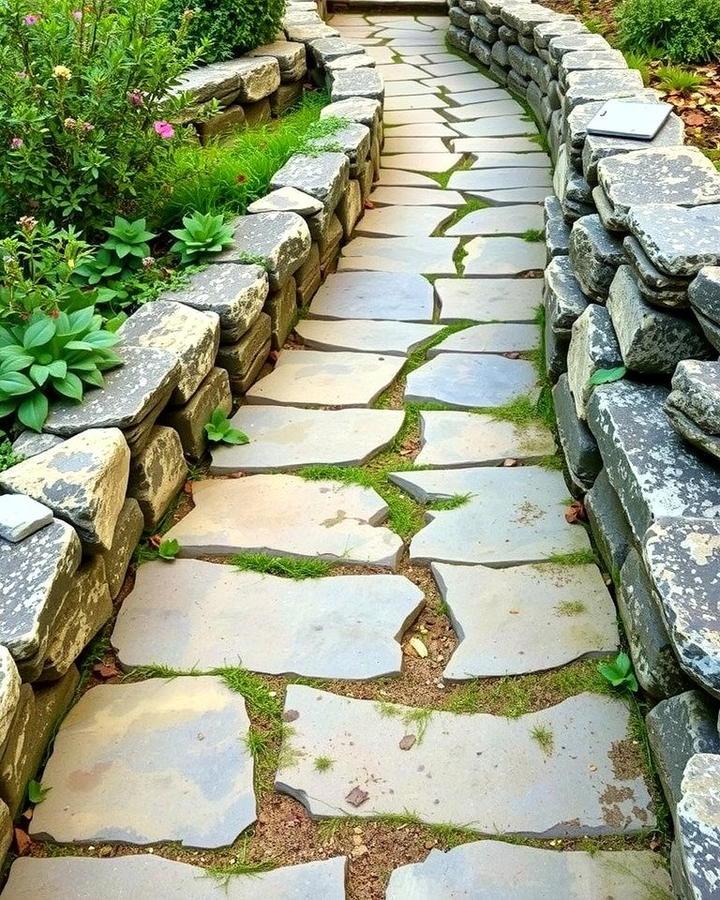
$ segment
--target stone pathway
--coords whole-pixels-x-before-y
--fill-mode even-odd
[[[116,620],[111,639],[119,661],[137,680],[91,688],[63,723],[42,780],[49,793],[34,811],[33,836],[86,847],[158,844],[156,855],[22,859],[14,865],[3,897],[41,900],[121,896],[337,898],[540,900],[575,895],[637,899],[669,897],[668,875],[641,835],[656,824],[651,789],[627,704],[602,689],[593,663],[575,662],[618,652],[616,613],[582,526],[567,523],[568,488],[554,463],[554,439],[538,413],[538,318],[545,256],[542,201],[551,190],[551,169],[522,106],[472,64],[445,50],[445,16],[337,15],[332,24],[365,49],[386,81],[385,138],[380,174],[365,216],[271,372],[250,388],[232,423],[251,437],[248,445],[215,447],[208,478],[192,484],[194,507],[166,533],[181,544],[179,561],[143,564]],[[478,839],[492,834],[554,840],[543,849]],[[34,654],[41,625],[19,619],[16,638]],[[218,859],[239,875],[220,886],[199,869]],[[600,839],[598,854],[581,853],[573,839]],[[327,835],[307,816],[336,819]],[[276,859],[281,867],[264,873],[262,862]],[[603,851],[605,835],[623,850]],[[322,687],[297,681],[324,678]]]

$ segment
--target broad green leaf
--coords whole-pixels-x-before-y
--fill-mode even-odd
[[[248,436],[243,432],[237,429],[230,427],[221,440],[226,444],[241,445],[248,444],[250,441]]]
[[[42,392],[36,391],[19,405],[17,412],[18,418],[22,424],[34,431],[40,432],[47,418],[49,410],[49,404],[47,399]]]
[[[158,548],[158,554],[162,559],[169,560],[173,560],[177,555],[180,549],[179,542],[175,539],[165,539],[160,544]]]
[[[31,378],[37,385],[41,387],[44,385],[51,373],[49,366],[37,364],[35,364],[30,367],[29,374]]]
[[[600,369],[594,372],[588,380],[588,384],[594,386],[614,382],[623,379],[628,371],[626,367],[622,366],[610,369]]]
[[[23,337],[23,345],[25,349],[30,349],[41,346],[49,342],[55,336],[56,330],[55,320],[48,316],[28,326]]]
[[[61,379],[53,379],[52,384],[55,390],[66,397],[77,400],[81,400],[84,392],[83,386],[78,376],[69,371],[65,378]]]
[[[31,380],[21,372],[7,372],[0,375],[0,394],[4,394],[7,397],[20,396],[31,392],[35,390],[35,386]]]

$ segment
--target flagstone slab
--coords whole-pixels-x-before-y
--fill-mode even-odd
[[[463,467],[476,465],[497,466],[508,458],[530,462],[555,454],[555,443],[550,430],[532,425],[519,427],[510,422],[495,420],[491,415],[439,410],[421,412],[421,449],[415,460],[416,465],[435,467]]]
[[[526,324],[487,323],[473,326],[451,334],[444,341],[428,350],[427,357],[431,359],[443,353],[505,353],[530,351],[536,349],[540,344],[540,330],[538,326]]]
[[[537,308],[542,302],[542,279],[492,278],[494,279],[440,279],[435,282],[435,288],[441,303],[440,322],[448,322],[466,319],[484,321],[535,322]]]
[[[438,184],[437,188],[409,186],[385,186],[381,184],[372,193],[369,199],[376,206],[428,206],[458,208],[465,205],[465,200],[459,192],[440,189]],[[390,173],[389,168],[381,171]]]
[[[255,820],[256,810],[253,789],[253,762],[244,740],[250,726],[243,697],[227,688],[221,678],[208,676],[149,680],[128,684],[99,685],[84,694],[65,719],[54,741],[54,748],[43,775],[43,785],[49,789],[42,804],[37,805],[31,824],[32,837],[43,837],[60,842],[116,841],[140,845],[173,839],[191,847],[211,848],[229,845]]]
[[[386,137],[383,147],[383,154],[413,154],[420,148],[423,154],[431,153],[433,154],[437,153],[444,154],[450,152],[441,137],[425,137],[421,142],[412,137],[396,137],[390,132]]]
[[[446,852],[433,848],[423,862],[402,866],[391,873],[385,900],[459,900],[471,897],[475,900],[556,900],[560,898],[621,898],[625,900],[648,900],[650,896],[672,897],[670,877],[657,853],[649,851],[604,851],[592,852],[547,850],[490,840],[485,840],[462,845]]]
[[[491,103],[496,101],[508,99],[508,93],[506,89],[497,87],[493,89],[484,89],[467,91],[455,93],[448,93],[446,96],[447,99],[460,106],[483,103]]]
[[[177,560],[170,566],[159,560],[139,567],[134,588],[122,605],[111,639],[123,667],[164,664],[175,670],[208,670],[224,666],[239,666],[254,672],[323,678],[366,679],[399,674],[402,656],[399,640],[424,603],[424,593],[407,578],[395,574],[354,575],[298,580],[236,570],[231,566],[195,560]]]
[[[403,81],[417,79],[423,79],[427,77],[427,73],[418,67],[402,63],[393,62],[387,65],[378,65],[377,70],[386,83],[397,81]]]
[[[639,770],[615,775],[612,762],[613,749],[630,738],[630,712],[621,700],[587,693],[572,697],[554,707],[513,719],[485,714],[461,715],[439,711],[431,713],[422,731],[412,722],[413,708],[396,706],[397,715],[387,715],[387,708],[371,701],[348,698],[304,686],[288,686],[285,711],[293,710],[293,734],[283,743],[293,764],[279,767],[275,788],[298,799],[315,818],[351,815],[364,817],[410,813],[427,823],[451,823],[489,833],[545,837],[634,833],[654,824],[650,795]],[[539,726],[552,732],[553,744],[549,753],[531,735]],[[353,785],[369,796],[357,807],[346,798]],[[319,755],[333,759],[333,765],[320,773],[313,764]],[[401,749],[400,740],[410,732],[418,738],[409,751]]]
[[[329,320],[307,319],[298,321],[295,332],[305,346],[312,349],[374,353],[397,356],[405,356],[421,344],[442,330],[442,326],[394,321],[351,320]]]
[[[442,115],[431,108],[420,109],[416,107],[411,109],[390,109],[385,104],[383,114],[383,121],[385,126],[391,126],[424,123],[443,123],[447,125],[447,121]]]
[[[516,152],[497,151],[493,152],[479,152],[474,154],[474,159],[470,170],[504,168],[540,168],[549,166],[549,160],[546,154],[539,152]]]
[[[481,467],[394,473],[389,478],[422,503],[470,493],[469,501],[453,510],[427,511],[428,524],[413,538],[410,549],[411,560],[504,566],[542,562],[555,555],[587,550],[591,547],[584,528],[566,523],[564,515],[568,494],[562,473],[534,467],[489,468]]]
[[[433,564],[431,568],[460,642],[443,673],[445,680],[459,681],[475,678],[515,675],[546,670],[583,658],[604,656],[617,652],[619,641],[615,606],[596,565],[569,566],[547,563],[503,569],[474,566]]]
[[[386,97],[383,106],[384,112],[402,111],[411,110],[433,110],[446,108],[448,105],[446,101],[433,93],[415,95],[404,97]]]
[[[473,169],[455,172],[451,176],[447,185],[451,189],[481,191],[490,191],[522,188],[527,187],[545,187],[549,189],[553,186],[549,168],[545,166],[536,168],[514,168],[483,170]]]
[[[368,407],[398,375],[404,360],[395,356],[372,355],[368,353],[326,352],[311,350],[282,351],[278,358],[273,372],[257,381],[247,392],[245,396],[247,403],[290,405],[306,407],[323,406],[346,407]]]
[[[310,315],[317,318],[345,319],[392,320],[414,322],[431,322],[433,315],[433,288],[425,278],[417,274],[374,272],[349,272],[330,275],[319,289],[310,306]]]
[[[385,88],[385,97],[395,97],[419,95],[422,94],[427,95],[428,91],[427,87],[416,81],[390,81]],[[437,89],[433,92],[438,93]]]
[[[538,133],[534,123],[516,115],[503,115],[495,117],[481,118],[465,122],[458,121],[453,125],[460,134],[467,137],[489,138],[494,137],[510,137],[531,135]]]
[[[457,132],[448,125],[440,122],[426,122],[398,125],[388,128],[385,133],[385,143],[384,148],[385,152],[389,152],[387,148],[391,140],[398,138],[417,137],[441,137],[456,138]],[[417,141],[414,146],[417,148]]]
[[[502,205],[531,204],[543,204],[548,197],[552,195],[552,189],[544,187],[524,187],[507,189],[483,191],[469,191],[470,195],[482,200],[486,203],[497,206]]]
[[[528,136],[499,136],[493,137],[470,136],[454,139],[451,143],[451,148],[454,152],[491,153],[537,153],[539,145]],[[461,127],[457,122],[453,126],[457,131]]]
[[[432,177],[415,172],[390,169],[381,169],[380,174],[375,184],[379,186],[396,187],[401,186],[422,187],[433,188],[439,192],[441,186]],[[371,201],[375,204],[376,200],[374,196]],[[426,126],[429,127],[438,127],[436,126]]]
[[[454,274],[456,270],[454,255],[459,243],[458,239],[441,237],[401,237],[381,238],[359,237],[352,240],[342,248],[338,271],[375,271],[414,274]]]
[[[231,419],[232,425],[249,436],[249,443],[241,445],[214,445],[211,450],[210,474],[221,474],[240,471],[250,473],[280,471],[312,465],[361,465],[378,452],[387,447],[402,426],[404,415],[402,410],[349,409],[323,410],[278,406],[242,405]]]
[[[460,154],[455,154],[447,150],[443,152],[434,152],[400,153],[393,155],[384,155],[381,159],[381,168],[399,168],[413,171],[437,173],[443,173],[448,171],[456,165],[462,158]]]
[[[338,857],[246,875],[234,875],[226,880],[210,878],[206,869],[146,853],[105,859],[68,856],[51,858],[20,858],[14,862],[4,894],[5,900],[96,900],[100,897],[113,900],[135,897],[157,900],[254,900],[258,897],[292,900],[315,897],[325,900],[345,900],[346,857]]]
[[[216,479],[195,483],[193,489],[194,509],[165,535],[169,539],[177,539],[181,546],[180,557],[257,553],[304,558],[319,558],[351,564],[370,564],[394,569],[403,544],[398,536],[380,524],[386,519],[388,507],[373,489],[331,481],[309,481],[296,476],[279,474],[267,475],[261,474],[242,479]]]
[[[449,92],[460,92],[471,91],[481,89],[497,89],[498,84],[476,70],[476,71],[469,73],[435,77],[422,79],[424,83],[431,87],[439,87]]]
[[[441,403],[452,408],[489,408],[502,406],[521,396],[535,395],[536,391],[536,374],[532,363],[522,360],[511,360],[501,356],[481,355],[462,353],[442,353],[408,374],[405,396],[406,402],[419,403]]]
[[[517,237],[507,236],[496,237],[478,236],[465,245],[466,255],[463,261],[465,275],[479,275],[495,277],[505,275],[516,275],[524,272],[543,269],[545,262],[545,245],[541,242],[530,242]]]
[[[506,95],[505,99],[467,104],[455,107],[448,107],[445,113],[450,120],[465,121],[493,117],[522,115],[524,111],[521,105]]]
[[[446,207],[390,206],[367,210],[356,228],[355,233],[359,235],[374,236],[421,236],[428,237],[432,235],[440,225],[452,215],[452,210]]]
[[[476,210],[471,212],[445,232],[447,236],[463,236],[515,234],[520,235],[529,230],[537,230],[542,231],[544,227],[543,210],[536,205],[519,205],[503,207],[498,209],[492,208]],[[366,218],[371,212],[366,214]]]
[[[475,72],[478,71],[474,66],[460,59],[454,61],[437,63],[423,66],[426,73],[433,77],[445,77],[453,75]]]

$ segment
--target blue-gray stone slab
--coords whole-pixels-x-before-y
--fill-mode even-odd
[[[408,374],[405,395],[406,402],[427,403],[442,403],[453,408],[489,408],[502,406],[521,396],[534,396],[537,391],[535,370],[532,363],[522,360],[513,360],[500,356],[459,353],[443,353]]]

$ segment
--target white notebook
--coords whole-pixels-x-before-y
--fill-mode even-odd
[[[664,103],[650,103],[615,100],[610,100],[600,109],[587,126],[587,132],[592,134],[651,141],[662,127],[672,110],[672,105]]]

